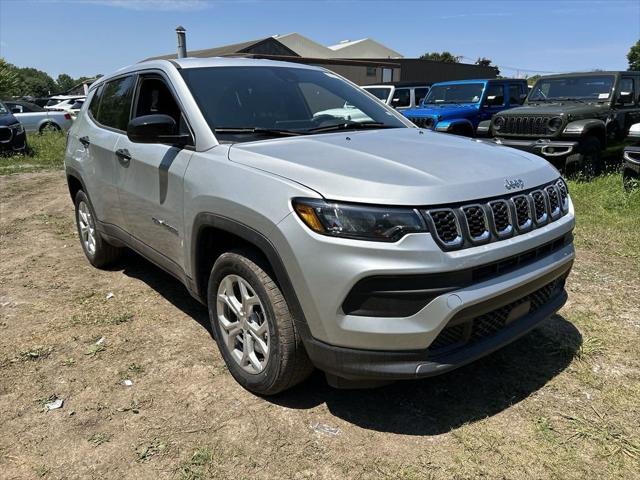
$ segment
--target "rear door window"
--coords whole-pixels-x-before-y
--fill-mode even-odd
[[[104,86],[98,114],[97,121],[104,126],[122,131],[126,131],[130,116],[134,82],[134,77],[132,75],[107,82]]]
[[[509,84],[509,105],[519,105],[523,103],[521,96],[524,92],[522,90],[522,86],[519,84]]]

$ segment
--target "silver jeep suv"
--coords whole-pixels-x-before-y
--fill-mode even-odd
[[[558,310],[566,300],[565,281],[574,259],[572,240],[574,213],[566,185],[554,168],[537,156],[476,140],[422,130],[350,82],[322,68],[273,61],[229,58],[148,61],[126,68],[95,82],[69,135],[65,161],[69,190],[74,203],[82,248],[91,264],[101,268],[114,261],[123,247],[129,247],[178,278],[196,299],[207,305],[216,341],[230,372],[248,391],[272,395],[305,380],[314,366],[324,371],[332,386],[369,385],[384,381],[425,377],[449,371],[493,351],[524,334]],[[357,122],[325,113],[347,104],[360,111]]]

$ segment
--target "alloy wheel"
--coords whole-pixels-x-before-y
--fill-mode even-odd
[[[231,274],[224,277],[219,285],[217,295],[217,315],[223,338],[223,342],[228,351],[241,368],[251,374],[258,374],[264,370],[269,359],[270,337],[265,310],[258,296],[249,283],[240,276]]]
[[[88,206],[86,202],[81,201],[78,206],[78,221],[80,232],[81,240],[87,252],[91,255],[95,255],[96,249],[96,238],[95,223]]]

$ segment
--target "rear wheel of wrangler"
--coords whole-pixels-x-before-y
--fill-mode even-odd
[[[578,149],[578,153],[570,155],[566,158],[565,168],[567,176],[571,176],[590,180],[598,174],[601,165],[600,164],[601,145],[599,140],[593,136],[589,136],[579,143]]]
[[[75,195],[75,215],[77,228],[82,248],[88,260],[94,267],[101,268],[105,267],[113,263],[120,255],[121,249],[110,244],[102,238],[96,227],[96,217],[92,206],[86,194],[81,190]]]
[[[287,304],[279,288],[266,267],[261,266],[262,262],[250,251],[226,252],[216,260],[210,275],[207,294],[210,320],[220,352],[232,376],[247,390],[260,395],[273,395],[285,390],[306,379],[313,369],[296,328]]]

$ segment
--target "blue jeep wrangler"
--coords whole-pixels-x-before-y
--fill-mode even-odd
[[[463,80],[435,83],[419,107],[400,112],[421,128],[435,129],[436,131],[468,136],[474,136],[479,123],[484,120],[488,120],[496,113],[509,108],[520,106],[526,97],[528,88],[526,80],[510,79],[489,79],[485,80]]]

